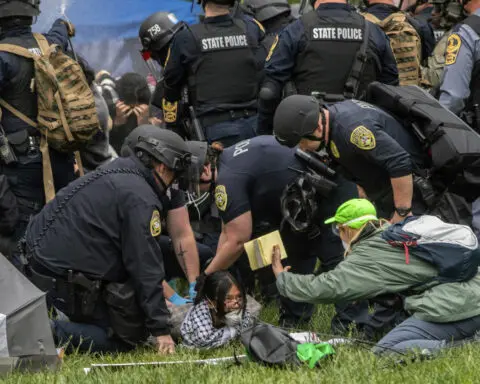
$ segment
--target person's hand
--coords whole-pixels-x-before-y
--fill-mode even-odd
[[[62,23],[65,24],[66,28],[67,28],[67,32],[69,37],[74,37],[76,33],[75,26],[71,22],[64,20],[62,20]]]
[[[182,297],[176,293],[174,293],[169,299],[168,297],[168,301],[176,306],[180,306],[192,303],[192,300],[186,299]]]
[[[400,216],[396,211],[390,221],[391,224],[394,224],[400,222],[404,220],[408,217],[413,215],[414,214],[410,213],[406,216],[404,217]]]
[[[139,125],[148,124],[150,116],[149,115],[149,106],[146,104],[142,104],[133,108],[133,112],[137,117],[138,126]]]
[[[175,352],[175,344],[171,336],[169,335],[165,335],[163,336],[157,336],[156,339],[156,343],[159,355],[160,354],[165,355],[170,354],[174,354]]]
[[[160,127],[162,126],[163,122],[164,121],[157,117],[152,117],[150,118],[149,119],[149,124],[154,125]]]
[[[280,273],[289,271],[292,267],[288,266],[284,268],[281,261],[281,253],[280,248],[277,244],[273,247],[272,256],[272,269],[275,276],[277,278]]]
[[[115,126],[122,125],[126,124],[128,118],[134,111],[132,108],[121,101],[117,101],[116,104],[116,111],[114,123]]]
[[[197,294],[196,289],[195,291],[196,283],[197,282],[193,282],[189,284],[189,297],[192,301],[193,300],[196,298]]]

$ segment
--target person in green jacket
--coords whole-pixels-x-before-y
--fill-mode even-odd
[[[471,339],[480,335],[480,273],[468,281],[434,285],[426,284],[439,274],[433,265],[413,256],[407,265],[404,250],[390,245],[380,237],[389,224],[377,218],[375,207],[368,200],[362,199],[353,199],[339,206],[335,216],[324,223],[333,225],[334,230],[338,232],[346,249],[345,258],[335,269],[317,276],[311,275],[298,275],[288,272],[289,267],[282,267],[280,249],[275,246],[272,257],[272,267],[277,280],[277,286],[280,294],[294,301],[318,304],[325,304],[375,298],[387,294],[400,294],[407,295],[402,305],[411,316],[388,333],[374,348],[374,353],[402,352],[417,349],[434,352],[455,342]],[[424,287],[415,289],[419,284]]]

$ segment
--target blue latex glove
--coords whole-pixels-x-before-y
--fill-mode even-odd
[[[194,300],[196,298],[197,294],[197,292],[195,290],[196,282],[193,282],[189,284],[189,296],[191,300]]]
[[[171,296],[168,300],[173,304],[177,306],[185,305],[194,301],[187,299],[186,299],[175,293],[175,294]]]

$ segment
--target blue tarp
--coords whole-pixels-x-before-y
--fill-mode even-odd
[[[191,2],[187,0],[42,0],[41,5],[42,12],[34,29],[40,32],[46,32],[54,20],[59,17],[67,17],[76,26],[77,34],[73,41],[75,48],[96,70],[105,69],[118,76],[128,71],[144,71],[139,54],[138,31],[141,22],[154,12],[165,11],[175,14],[178,20],[182,20],[188,23],[193,23],[198,19],[198,15],[201,11],[199,6],[194,7],[193,14],[191,10]]]

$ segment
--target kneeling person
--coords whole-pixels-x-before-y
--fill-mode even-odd
[[[162,231],[161,221],[164,216],[162,200],[169,187],[191,165],[191,155],[184,141],[175,133],[165,130],[159,130],[155,134],[140,138],[135,148],[135,155],[117,159],[104,168],[76,181],[60,191],[54,200],[43,209],[31,222],[27,230],[26,250],[30,263],[31,281],[47,293],[47,299],[55,307],[67,315],[72,322],[54,321],[54,331],[57,341],[70,341],[72,348],[102,352],[127,350],[144,340],[149,333],[156,337],[159,352],[174,353],[174,345],[168,325],[169,315],[161,283],[165,273],[162,253],[158,240]]]

